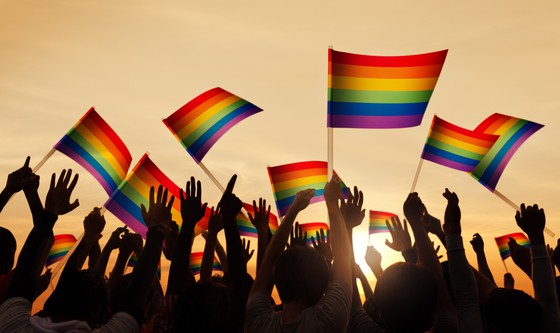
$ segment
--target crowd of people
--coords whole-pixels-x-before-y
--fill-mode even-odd
[[[363,193],[356,187],[343,199],[340,179],[335,176],[324,187],[324,196],[330,224],[328,235],[322,230],[314,235],[312,247],[307,244],[307,236],[296,221],[298,213],[305,209],[314,195],[314,189],[299,191],[274,234],[269,229],[270,206],[262,198],[253,202],[255,214],[248,217],[258,232],[257,271],[254,277],[247,273],[247,262],[253,254],[240,236],[235,219],[242,209],[242,201],[234,194],[235,174],[230,180],[219,203],[214,207],[205,234],[205,247],[199,278],[195,278],[189,262],[196,225],[204,216],[208,204],[202,200],[202,184],[191,177],[177,199],[164,188],[151,188],[148,207],[142,206],[142,217],[148,230],[145,239],[122,226],[114,230],[102,250],[98,243],[106,223],[99,208],[94,208],[84,220],[84,236],[68,259],[54,290],[38,313],[31,316],[32,303],[50,284],[51,272],[43,273],[47,255],[53,243],[53,228],[58,218],[76,208],[80,203],[71,196],[79,178],[70,169],[52,175],[48,192],[43,202],[38,193],[40,179],[29,167],[29,157],[24,166],[8,175],[6,186],[0,194],[0,212],[16,192],[24,191],[31,212],[33,227],[21,249],[15,266],[16,240],[8,229],[0,227],[0,333],[31,332],[351,332],[560,332],[560,313],[555,276],[555,264],[560,271],[560,245],[553,250],[545,244],[543,233],[545,226],[545,212],[537,205],[522,206],[515,216],[516,223],[531,241],[531,249],[520,246],[511,238],[509,244],[514,261],[533,281],[534,297],[514,288],[514,279],[509,273],[504,276],[504,287],[499,287],[486,260],[482,238],[478,233],[470,241],[477,255],[477,267],[472,267],[466,259],[461,229],[461,212],[457,194],[446,189],[443,195],[448,201],[442,223],[428,212],[418,193],[410,193],[403,204],[404,220],[394,218],[387,222],[391,237],[386,246],[402,253],[403,260],[383,269],[379,252],[373,247],[367,248],[366,261],[377,279],[374,289],[354,259],[351,231],[364,221]],[[156,271],[162,255],[171,265],[165,291],[162,287]],[[447,251],[447,261],[441,262],[429,234],[440,239]],[[182,222],[180,227],[170,218],[173,200],[180,200]],[[214,253],[218,255],[224,274],[212,276]],[[125,274],[127,262],[133,253],[139,258],[131,274]],[[118,256],[107,277],[106,272],[111,253],[117,249]],[[216,236],[224,230],[226,245],[224,249]],[[281,301],[278,305],[271,296],[275,286]],[[363,300],[358,290],[358,280],[364,292]],[[409,229],[415,238],[413,245]]]

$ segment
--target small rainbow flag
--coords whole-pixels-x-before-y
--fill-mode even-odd
[[[324,229],[323,230],[325,234],[325,237],[328,241],[327,236],[327,232],[329,228],[327,224],[323,222],[310,222],[308,223],[300,224],[301,230],[302,228],[302,233],[307,232],[307,236],[306,241],[308,246],[312,246],[312,241],[311,237],[315,238],[316,243],[317,241],[316,231],[320,233],[320,229]]]
[[[452,124],[436,116],[435,115],[422,153],[421,158],[455,169],[468,172],[473,170],[498,139],[497,135],[488,134],[477,131],[471,131]]]
[[[77,240],[73,235],[69,234],[54,235],[54,242],[48,254],[46,261],[46,267],[50,266],[59,261],[63,259],[65,255],[69,252]]]
[[[296,193],[302,190],[309,189],[315,189],[315,196],[311,199],[311,203],[316,203],[324,200],[324,188],[328,180],[327,167],[327,162],[321,161],[306,161],[270,167],[267,167],[272,188],[279,216],[281,217],[285,215],[295,198]],[[348,192],[347,186],[342,182],[343,193],[345,196]]]
[[[180,191],[179,187],[168,178],[151,160],[146,153],[132,170],[127,177],[104,205],[112,213],[135,232],[141,234],[145,239],[147,228],[142,218],[141,209],[141,203],[148,209],[150,187],[154,186],[156,194],[159,184],[168,189],[169,198],[172,194],[175,198],[172,209],[172,218],[180,225],[182,222],[179,196]],[[207,229],[211,209],[207,208],[205,215],[195,228],[195,235]]]
[[[243,99],[221,88],[217,87],[209,90],[196,97],[165,119],[162,119],[164,123],[194,159],[199,164],[205,155],[217,141],[221,137],[231,128],[242,120],[263,110]]]
[[[109,195],[115,190],[126,176],[131,163],[132,158],[126,146],[120,138],[92,107],[53,148],[63,153],[75,161],[92,174],[94,178],[98,181]]]
[[[329,49],[328,96],[328,127],[357,128],[400,128],[416,126],[420,124],[440,74],[447,54],[447,50],[423,54],[399,56],[378,56],[355,54],[337,51]]]
[[[496,243],[498,247],[500,254],[503,260],[511,256],[509,245],[508,245],[510,237],[514,239],[517,244],[530,248],[531,244],[528,238],[522,233],[511,233],[495,238]]]
[[[386,225],[385,221],[391,222],[391,217],[397,217],[397,215],[392,213],[380,211],[376,211],[370,210],[369,215],[369,235],[377,233],[385,232],[389,231]]]
[[[128,267],[135,267],[135,266],[138,262],[138,258],[134,252],[129,259],[128,263],[127,264]],[[161,279],[161,259],[158,263],[158,266],[156,270],[156,274],[157,274],[159,279]]]
[[[508,163],[520,146],[534,133],[544,126],[540,124],[526,120],[497,113],[495,113],[482,122],[474,131],[490,134],[498,135],[499,137],[497,141],[483,158],[472,172],[471,175],[491,191],[494,191],[500,177]]]
[[[194,275],[199,274],[200,274],[201,267],[203,256],[203,252],[192,252],[190,258],[190,267]],[[214,258],[212,266],[212,271],[222,271],[222,267],[220,263],[214,255]]]
[[[236,220],[240,236],[249,237],[253,237],[258,238],[258,233],[256,229],[252,224],[247,216],[242,212],[237,215]],[[269,228],[273,235],[278,227],[278,220],[277,216],[270,212],[269,219]],[[253,204],[243,203],[243,208],[249,213],[253,216],[255,215]]]

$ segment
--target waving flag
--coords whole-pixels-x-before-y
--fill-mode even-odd
[[[495,113],[482,122],[474,131],[479,132],[497,135],[500,137],[478,164],[471,175],[491,191],[494,191],[501,175],[510,160],[522,144],[534,133],[544,126],[540,124],[526,120],[497,113]]]
[[[48,254],[46,261],[46,267],[50,266],[59,261],[63,259],[65,255],[69,252],[76,242],[76,238],[70,234],[61,234],[54,236],[54,242]]]
[[[267,168],[278,211],[279,216],[283,217],[294,200],[297,192],[307,189],[315,189],[315,194],[310,203],[316,203],[324,200],[323,192],[328,179],[327,170],[327,162],[321,161],[306,161],[276,166]],[[347,186],[342,182],[343,194],[347,193]]]
[[[385,221],[391,222],[391,217],[397,217],[397,215],[392,213],[377,211],[370,210],[369,215],[369,235],[377,233],[385,232],[389,231],[386,225]]]
[[[165,119],[162,119],[164,123],[194,159],[199,164],[205,155],[209,150],[217,141],[221,137],[231,128],[242,120],[263,110],[243,99],[219,87],[207,91],[193,99],[178,110]]]
[[[53,148],[65,154],[86,169],[102,186],[109,196],[115,190],[126,176],[131,163],[132,158],[127,148],[123,142],[113,130],[92,107]]]
[[[435,115],[421,156],[422,158],[448,167],[463,171],[469,172],[475,169],[478,164],[498,139],[497,135],[486,134],[479,131],[471,131],[452,124],[436,116]]]
[[[307,232],[307,235],[306,242],[308,246],[312,245],[312,241],[311,237],[315,238],[316,242],[317,240],[316,232],[320,233],[320,229],[324,229],[323,230],[325,234],[325,238],[327,238],[327,232],[329,228],[327,224],[322,222],[309,222],[311,223],[306,223],[300,224],[300,226],[302,230],[302,232]]]
[[[154,185],[156,194],[159,184],[168,189],[169,198],[172,194],[175,198],[172,209],[172,218],[180,225],[182,221],[181,215],[179,195],[180,191],[179,187],[168,178],[151,160],[146,153],[145,154],[114,193],[111,196],[104,206],[124,223],[130,227],[133,231],[140,234],[145,237],[147,231],[147,227],[144,223],[141,212],[141,203],[148,209],[150,187]],[[207,209],[205,215],[195,228],[195,235],[207,229],[208,222],[210,215],[210,209]]]
[[[247,216],[242,212],[237,215],[236,220],[239,232],[241,236],[258,238],[258,233],[256,229],[252,224]],[[269,218],[269,230],[274,234],[278,227],[278,218],[272,213],[270,213]],[[243,203],[243,208],[249,213],[253,216],[255,216],[254,208],[252,204]]]
[[[416,126],[420,124],[440,74],[447,54],[447,50],[423,54],[400,56],[378,56],[355,54],[337,51],[329,49],[329,72],[328,127],[359,128],[399,128]]]
[[[190,267],[194,275],[199,274],[200,274],[201,267],[203,256],[203,252],[192,252],[190,258]],[[212,267],[212,271],[222,271],[222,267],[216,257],[215,256],[213,262]]]
[[[498,247],[502,260],[504,260],[511,256],[509,245],[509,237],[513,238],[517,244],[530,248],[531,244],[528,238],[522,233],[511,233],[495,238],[496,243]]]

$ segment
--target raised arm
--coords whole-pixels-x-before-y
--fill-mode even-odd
[[[64,268],[64,272],[81,270],[84,263],[91,249],[97,242],[103,230],[106,223],[105,219],[100,213],[100,208],[96,207],[85,217],[83,224],[84,226],[84,236],[68,260],[67,264]]]
[[[10,199],[12,195],[22,190],[27,182],[31,181],[32,171],[29,167],[30,157],[28,156],[23,166],[15,171],[8,175],[6,184],[4,188],[0,194],[0,213]]]
[[[110,255],[112,251],[118,248],[124,235],[128,234],[128,229],[125,227],[118,227],[112,233],[110,237],[102,251],[100,257],[95,266],[95,271],[102,275],[105,275],[107,265]]]
[[[382,258],[381,254],[372,246],[367,246],[367,248],[365,256],[365,260],[367,264],[370,268],[376,277],[378,280],[383,272],[383,270],[381,264]]]
[[[553,272],[545,242],[543,232],[546,222],[544,210],[537,205],[529,206],[522,204],[521,211],[517,211],[515,218],[518,226],[526,233],[531,243],[532,269],[532,276],[535,298],[541,306],[543,317],[543,327],[542,332],[557,332],[560,325],[560,310],[558,302]]]
[[[477,285],[471,268],[466,258],[461,235],[461,212],[458,204],[459,200],[456,194],[446,189],[443,195],[448,201],[447,207],[445,213],[445,222],[443,227],[446,237],[449,271],[458,312],[458,322],[459,332],[471,333],[472,332],[483,332],[482,320],[479,307]]]
[[[212,268],[218,232],[223,229],[222,218],[219,209],[214,210],[214,207],[212,207],[211,214],[208,225],[208,233],[207,233],[202,262],[200,272],[200,281],[210,281],[212,276]]]
[[[255,200],[253,200],[253,209],[255,213],[255,217],[248,213],[250,221],[257,230],[258,235],[257,258],[257,272],[259,270],[267,248],[269,240],[269,229],[270,209],[271,209],[270,205],[267,206],[265,199],[259,198],[258,207]]]
[[[399,218],[398,216],[392,217],[390,222],[386,220],[385,222],[392,239],[392,243],[388,240],[385,241],[385,244],[392,249],[396,251],[401,253],[406,262],[415,264],[418,260],[416,250],[412,245],[411,237],[408,231],[408,226],[406,218],[402,224]]]
[[[182,188],[180,192],[181,212],[183,222],[177,241],[174,257],[171,263],[168,282],[167,295],[176,295],[189,286],[195,284],[195,279],[190,267],[190,257],[192,246],[194,231],[197,222],[201,220],[206,211],[207,203],[202,203],[202,187],[200,181],[195,181],[195,177],[191,177],[187,182],[185,192]]]
[[[478,271],[488,278],[491,281],[495,283],[495,281],[487,261],[484,249],[484,242],[482,237],[476,232],[470,242],[475,252],[477,257]]]

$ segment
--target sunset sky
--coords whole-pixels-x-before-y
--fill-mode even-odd
[[[498,112],[545,124],[515,153],[496,188],[514,202],[537,203],[546,209],[547,226],[560,236],[560,211],[558,187],[560,183],[560,123],[557,79],[560,73],[560,30],[558,26],[559,3],[553,0],[530,3],[523,1],[472,1],[463,3],[438,1],[287,1],[275,3],[264,1],[23,1],[5,0],[0,2],[0,139],[2,143],[0,169],[2,177],[21,166],[28,154],[33,167],[92,105],[113,128],[132,152],[133,166],[145,152],[181,188],[192,174],[203,182],[203,199],[215,206],[221,193],[160,121],[194,97],[217,85],[254,103],[265,111],[245,119],[222,137],[203,159],[205,164],[223,185],[233,173],[239,174],[235,192],[244,202],[263,197],[274,203],[266,167],[307,160],[327,160],[327,47],[347,52],[380,55],[405,55],[449,49],[446,61],[420,127],[390,130],[334,129],[334,168],[348,186],[358,185],[365,195],[365,209],[390,211],[402,215],[402,203],[409,193],[433,114],[464,128],[474,129],[485,117]],[[493,238],[516,231],[513,209],[466,174],[425,160],[416,188],[431,214],[442,218],[446,202],[441,195],[446,187],[459,194],[465,247],[470,264],[477,265],[469,240],[476,231],[484,237],[486,253],[495,278],[501,286],[505,270]],[[81,173],[75,195],[80,201],[80,207],[57,222],[55,233],[81,234],[83,216],[106,201],[108,195],[89,173],[63,154],[55,153],[37,173],[42,177],[41,196],[45,195],[50,174],[69,167]],[[14,232],[20,249],[30,229],[31,220],[23,194],[15,196],[0,216],[0,223]],[[381,251],[385,267],[402,257],[384,245],[387,233],[368,237],[366,220],[354,233],[355,252],[361,263],[368,241]],[[298,218],[300,222],[326,221],[325,204],[314,204]],[[529,279],[508,259],[505,263],[516,279],[516,286],[532,294]],[[102,244],[121,222],[109,212]],[[196,238],[194,250],[203,250],[203,241]],[[557,238],[545,237],[554,246]]]

